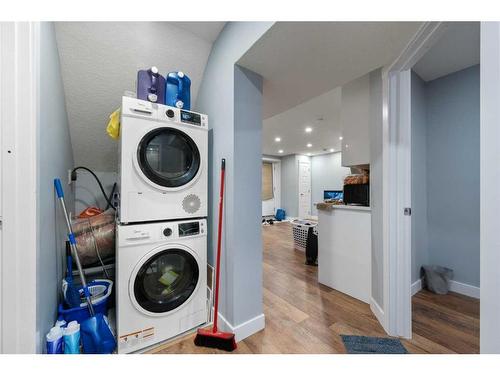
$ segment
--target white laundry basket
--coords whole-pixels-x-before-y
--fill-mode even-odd
[[[307,241],[309,228],[318,226],[316,222],[305,220],[297,220],[292,221],[293,226],[292,230],[293,232],[294,246],[297,250],[305,252],[307,245]]]

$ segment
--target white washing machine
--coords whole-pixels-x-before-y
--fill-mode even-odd
[[[120,203],[119,218],[121,223],[129,223],[202,217],[207,217],[208,181],[208,119],[206,115],[123,96],[120,138]]]
[[[118,353],[130,353],[171,338],[207,322],[207,254],[206,219],[190,220],[117,226],[116,281],[116,313],[118,348]]]

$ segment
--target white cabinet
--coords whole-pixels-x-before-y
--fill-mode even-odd
[[[342,142],[342,165],[347,167],[352,166],[364,165],[370,163],[370,73],[355,80],[350,82],[342,87],[341,106],[341,126],[343,139]]]

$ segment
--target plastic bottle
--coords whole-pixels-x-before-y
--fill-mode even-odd
[[[47,354],[63,354],[63,332],[60,326],[53,326],[49,332],[46,336],[46,344]]]
[[[71,321],[63,331],[64,345],[64,354],[80,354],[80,326],[77,321]]]
[[[65,328],[67,326],[67,322],[60,316],[59,318],[58,316],[58,319],[55,324],[56,327]]]

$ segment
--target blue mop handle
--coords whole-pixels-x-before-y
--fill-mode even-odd
[[[55,189],[63,211],[67,226],[68,232],[68,237],[70,244],[72,255],[74,259],[78,269],[80,278],[83,286],[84,292],[86,298],[89,311],[92,317],[95,315],[93,307],[91,300],[91,295],[87,285],[85,277],[80,261],[77,250],[77,245],[76,241],[69,218],[65,204],[64,197],[64,193],[60,179],[56,178],[54,182]]]

